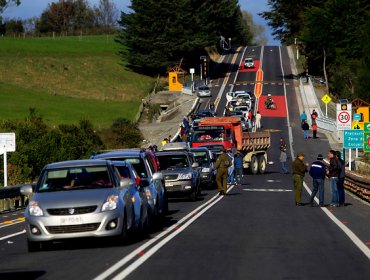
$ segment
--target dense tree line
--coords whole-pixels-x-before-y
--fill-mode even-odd
[[[299,0],[295,1],[281,0],[269,0],[270,10],[261,14],[269,21],[269,25],[273,28],[275,37],[285,44],[292,44],[297,37],[301,49],[307,57],[307,66],[310,74],[324,75],[328,84],[330,92],[338,97],[352,99],[359,97],[369,101],[370,96],[370,3],[366,0],[327,0],[323,1],[313,0]]]
[[[49,34],[53,33],[60,34],[67,34],[71,35],[80,33],[81,31],[95,34],[115,32],[118,28],[119,11],[115,5],[111,0],[100,0],[99,5],[91,7],[87,0],[58,0],[60,1],[50,3],[40,16],[29,19],[23,20],[18,19],[4,20],[3,29],[2,33],[6,35],[14,35],[26,33],[41,34]],[[20,2],[15,0],[12,2]]]
[[[252,40],[252,35],[243,17],[237,0],[206,0],[202,1],[188,0],[173,1],[169,0],[149,0],[145,1],[131,0],[130,13],[122,13],[120,23],[122,30],[116,41],[123,45],[121,53],[124,60],[129,62],[131,66],[136,67],[145,72],[165,72],[169,68],[179,63],[183,58],[183,64],[196,65],[192,63],[194,59],[199,60],[199,54],[204,53],[204,48],[217,45],[220,37],[231,38],[231,44],[237,46],[250,44]]]
[[[105,149],[130,148],[138,147],[142,140],[142,136],[136,124],[128,120],[121,118],[115,119],[110,128],[105,129],[102,131],[96,131],[90,121],[86,120],[80,120],[78,124],[62,124],[56,127],[51,127],[44,122],[42,117],[37,113],[35,109],[30,109],[30,114],[26,119],[13,121],[5,120],[0,123],[0,132],[6,132],[11,131],[16,133],[16,152],[8,153],[9,177],[9,185],[33,181],[36,179],[44,165],[54,162],[59,161],[81,159],[90,157],[94,151]],[[0,168],[0,181],[4,172]]]

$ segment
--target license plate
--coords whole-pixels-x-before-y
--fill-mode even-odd
[[[61,218],[60,222],[62,226],[63,225],[72,225],[83,224],[83,218],[80,216],[73,216],[69,217],[65,217]]]
[[[173,187],[173,183],[171,183],[165,182],[165,187]]]

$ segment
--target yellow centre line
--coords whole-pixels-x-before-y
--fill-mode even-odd
[[[237,51],[235,53],[231,62],[231,66],[232,65],[234,64],[241,49],[241,47],[238,47]],[[229,78],[231,74],[231,72],[228,72],[226,75],[225,79],[224,80],[223,85],[227,85]]]

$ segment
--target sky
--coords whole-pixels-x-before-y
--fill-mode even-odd
[[[4,14],[3,13],[4,18],[18,18],[25,19],[36,16],[40,16],[43,10],[47,7],[48,3],[57,2],[52,0],[21,0],[20,6],[16,7],[11,7],[6,10]],[[262,17],[258,16],[258,13],[268,10],[267,4],[268,0],[238,0],[242,10],[246,10],[252,14],[255,24],[261,25],[265,27],[265,32],[268,39],[268,45],[281,45],[278,41],[274,40],[271,34],[271,29],[267,25],[267,23]],[[119,10],[128,11],[128,7],[132,1],[129,0],[111,0],[115,3]],[[97,5],[99,2],[99,0],[88,0],[91,6]]]

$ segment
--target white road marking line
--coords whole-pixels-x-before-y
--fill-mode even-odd
[[[19,232],[9,235],[5,236],[0,238],[0,241],[5,240],[12,237],[20,235],[26,233],[26,230],[22,230],[24,231]]]
[[[369,260],[370,258],[370,250],[363,241],[362,241],[347,227],[332,214],[328,209],[324,207],[320,207],[323,212],[346,234],[350,239],[365,255]],[[286,87],[285,82],[285,74],[283,68],[282,61],[281,48],[279,45],[280,64],[281,62],[282,75],[284,83],[284,94],[286,103],[287,113],[287,122],[289,130],[290,150],[292,158],[294,158],[294,154],[292,144],[293,143],[292,128],[290,124],[289,113],[287,101]],[[304,187],[309,194],[311,194],[311,190],[310,190],[305,182],[303,183]],[[316,204],[320,202],[319,201],[317,197],[315,197]]]
[[[291,192],[294,190],[284,189],[243,189],[243,191],[256,192]]]
[[[325,207],[320,207],[323,212],[342,230],[357,247],[364,253],[366,257],[370,260],[370,248],[359,238],[346,226],[332,213]],[[303,184],[305,189],[311,196],[311,191],[305,182]],[[315,197],[315,200],[318,205],[319,201],[317,197]]]
[[[220,201],[223,197],[224,196],[219,196],[219,198],[218,198],[198,213],[178,229],[174,232],[172,233],[144,254],[144,255],[130,265],[120,273],[113,278],[113,280],[118,280],[123,279],[133,272],[135,270],[141,265],[155,253],[162,247],[171,240],[184,230],[189,226],[203,214],[209,209]],[[226,191],[228,192],[235,186],[233,185]]]
[[[101,274],[94,278],[94,280],[100,280],[105,279],[113,273],[123,266],[128,262],[134,258],[141,252],[145,250],[145,249],[170,232],[174,229],[180,224],[195,214],[208,203],[208,204],[221,197],[217,194],[211,198],[206,202],[202,204],[194,210],[180,220],[175,224],[165,230],[148,241],[128,255],[126,256]],[[232,185],[228,190],[228,191],[232,189],[233,187]]]
[[[21,223],[25,222],[24,221],[14,220],[10,221],[13,223],[7,224],[0,224],[0,229],[6,227],[14,225]]]

